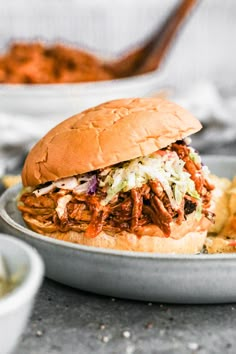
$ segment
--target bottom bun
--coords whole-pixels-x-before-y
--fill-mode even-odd
[[[139,238],[135,235],[127,232],[117,235],[112,236],[102,232],[96,237],[91,239],[86,237],[82,234],[74,231],[70,231],[65,233],[56,232],[48,235],[48,236],[65,241],[76,243],[83,245],[104,248],[142,252],[150,252],[170,254],[194,254],[200,252],[205,241],[206,235],[206,231],[198,232],[190,232],[180,239],[154,237],[152,236],[143,236]]]
[[[24,219],[26,223],[30,228],[39,233],[56,239],[93,247],[142,252],[150,252],[170,254],[194,254],[199,253],[202,249],[207,235],[206,226],[209,222],[204,218],[198,226],[192,224],[194,232],[186,229],[186,224],[190,225],[190,222],[184,222],[185,225],[175,227],[173,235],[167,238],[163,237],[145,235],[141,237],[138,237],[134,234],[123,231],[122,233],[112,235],[102,232],[94,238],[85,237],[83,232],[72,231],[62,232],[58,231],[50,232],[45,231],[46,226],[34,219],[24,215]],[[183,230],[186,231],[183,236]],[[182,234],[181,238],[178,234]]]

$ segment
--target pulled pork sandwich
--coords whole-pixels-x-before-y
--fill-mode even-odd
[[[209,181],[207,167],[202,164],[199,155],[189,144],[189,135],[201,129],[201,123],[184,109],[175,104],[159,98],[144,98],[140,99],[121,99],[105,103],[67,119],[55,127],[35,145],[27,157],[22,172],[23,190],[19,198],[18,206],[27,225],[38,233],[62,240],[92,246],[126,250],[167,253],[198,253],[203,245],[208,227],[214,216],[211,210],[211,192],[214,187]]]

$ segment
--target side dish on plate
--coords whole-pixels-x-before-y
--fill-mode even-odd
[[[27,225],[36,232],[58,239],[91,246],[125,250],[167,253],[197,253],[202,249],[209,226],[214,220],[214,203],[212,203],[212,192],[215,186],[210,182],[208,168],[202,164],[199,154],[189,145],[191,139],[187,137],[201,129],[201,123],[184,109],[177,105],[161,98],[143,98],[141,99],[122,99],[108,102],[87,110],[64,121],[51,130],[34,146],[27,156],[22,173],[22,180],[24,188],[18,198],[18,206]]]
[[[211,225],[208,231],[208,236],[205,243],[205,246],[208,253],[227,253],[236,251],[236,177],[231,180],[227,178],[220,178],[216,176],[212,175],[210,180],[216,185],[215,191],[213,194],[213,198],[216,206],[215,209],[216,216],[215,223]]]
[[[4,258],[0,253],[0,299],[12,291],[19,285],[22,280],[24,273],[23,269],[18,269],[18,271],[12,274],[9,274]]]

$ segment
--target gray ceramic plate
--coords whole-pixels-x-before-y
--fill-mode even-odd
[[[236,301],[236,254],[200,255],[164,255],[123,251],[116,251],[83,246],[56,240],[35,233],[26,228],[16,207],[15,197],[22,186],[15,186],[4,193],[0,200],[0,206],[1,226],[4,232],[10,233],[28,242],[38,250],[44,259],[46,266],[46,275],[50,278],[62,283],[81,289],[101,294],[117,297],[149,301],[180,303],[223,303]],[[212,172],[220,176],[231,177],[236,174],[236,157],[209,156],[204,158],[204,162],[209,166]]]

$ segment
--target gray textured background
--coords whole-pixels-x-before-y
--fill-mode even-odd
[[[31,321],[26,330],[20,344],[14,354],[118,354],[234,354],[236,350],[235,328],[236,324],[236,309],[235,304],[217,305],[203,305],[199,306],[162,304],[132,301],[128,301],[95,295],[69,288],[51,281],[46,280],[39,295]],[[127,331],[131,334],[129,338],[124,338],[123,331]]]

